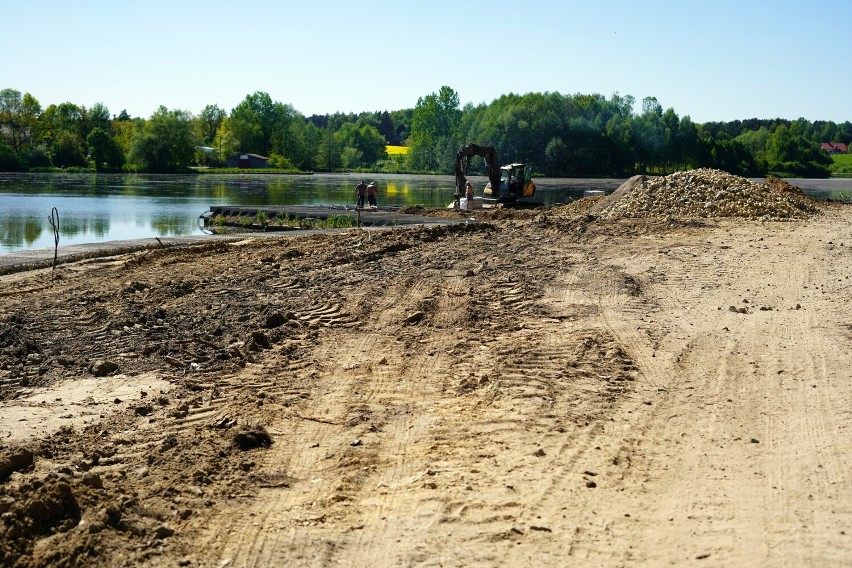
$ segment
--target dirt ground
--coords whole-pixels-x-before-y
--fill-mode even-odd
[[[852,209],[833,205],[811,219],[786,222],[749,220],[595,219],[578,207],[506,214],[463,225],[243,240],[137,252],[0,277],[0,560],[4,566],[371,566],[852,566],[852,354]]]

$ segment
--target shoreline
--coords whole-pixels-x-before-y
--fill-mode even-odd
[[[352,231],[377,231],[437,225],[455,224],[469,222],[469,219],[458,219],[436,218],[432,221],[421,220],[420,222],[398,225],[317,229],[300,229],[281,231],[261,231],[146,238],[73,244],[59,247],[56,262],[57,266],[85,260],[150,250],[207,244],[213,242],[230,242],[248,239],[281,238],[288,238],[318,234],[331,234]],[[0,276],[21,272],[49,268],[53,267],[54,255],[54,248],[38,248],[21,250],[0,254]]]

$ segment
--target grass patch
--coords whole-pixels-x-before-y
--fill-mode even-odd
[[[833,164],[828,168],[832,175],[844,174],[847,175],[852,174],[852,154],[833,154],[832,156]]]

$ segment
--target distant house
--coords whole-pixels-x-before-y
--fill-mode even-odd
[[[248,153],[246,154],[240,154],[227,159],[226,164],[227,167],[246,169],[255,168],[266,168],[270,167],[269,162],[269,158],[261,155]]]
[[[821,148],[826,152],[830,154],[844,154],[848,153],[848,149],[846,144],[838,142],[825,142],[821,144]]]

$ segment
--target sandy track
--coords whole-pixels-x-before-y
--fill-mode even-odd
[[[50,346],[77,333],[79,358],[125,356],[123,372],[153,373],[175,385],[149,414],[120,413],[87,430],[62,433],[66,449],[37,459],[33,470],[14,473],[3,494],[22,503],[28,482],[61,472],[47,483],[68,483],[79,499],[84,520],[106,503],[122,509],[123,518],[94,532],[62,526],[21,555],[19,565],[131,564],[209,566],[516,566],[652,566],[700,563],[717,566],[842,565],[847,562],[852,504],[850,488],[849,280],[849,211],[833,208],[823,216],[793,224],[728,221],[687,223],[502,220],[473,228],[404,230],[380,235],[315,237],[279,243],[220,245],[194,253],[169,251],[65,270],[60,284],[43,274],[15,275],[0,283],[9,337],[34,343],[30,330],[42,330],[54,343],[39,343],[41,359],[57,358]],[[8,405],[23,376],[43,386],[86,369],[17,366],[8,355],[2,377]],[[274,443],[241,452],[228,445],[237,427],[261,423]],[[86,468],[104,479],[101,493],[78,486],[85,472],[69,466],[90,453],[95,438],[107,456]],[[29,305],[46,314],[62,305],[73,329],[39,321]]]

